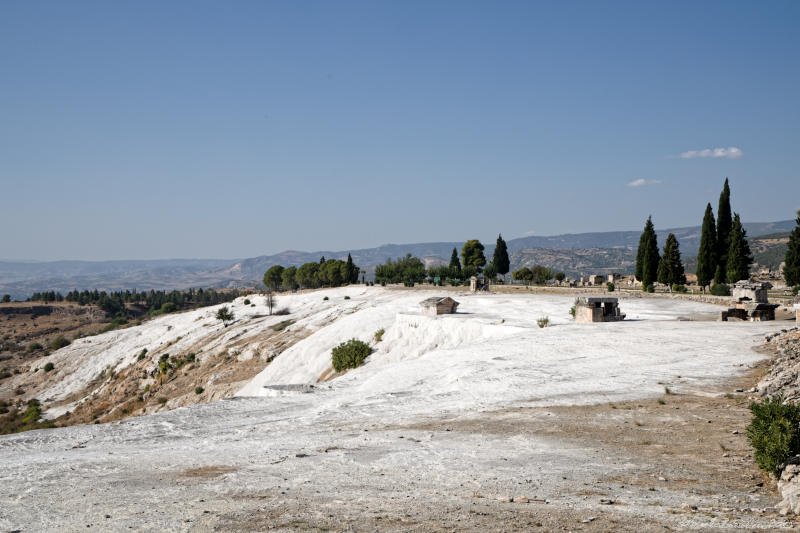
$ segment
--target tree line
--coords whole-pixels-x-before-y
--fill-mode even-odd
[[[462,247],[460,258],[457,248],[453,248],[449,264],[433,267],[426,269],[424,263],[418,258],[408,254],[404,257],[395,260],[389,259],[383,264],[376,267],[375,274],[375,282],[380,284],[395,283],[402,283],[409,285],[420,283],[428,278],[440,283],[447,281],[452,284],[462,284],[471,277],[481,274],[490,279],[495,279],[499,275],[504,276],[509,273],[510,263],[506,244],[501,235],[498,235],[492,259],[488,264],[484,252],[486,247],[477,239],[467,240]]]
[[[275,265],[269,268],[265,273],[263,280],[264,285],[272,291],[281,290],[294,290],[301,288],[337,287],[344,285],[358,283],[361,269],[353,263],[352,257],[349,253],[346,261],[332,259],[326,260],[324,256],[318,262],[309,262],[298,267],[292,266],[286,267]]]
[[[710,202],[706,207],[703,219],[700,243],[697,260],[697,272],[698,285],[704,288],[713,282],[722,287],[726,284],[749,278],[749,266],[753,260],[746,233],[738,213],[731,214],[729,181],[726,177],[719,201],[716,221]],[[652,290],[653,283],[657,281],[673,288],[686,284],[686,279],[677,238],[671,232],[668,236],[662,254],[659,253],[656,235],[652,221],[652,217],[648,217],[638,245],[635,272],[636,278],[641,281],[643,290]]]
[[[158,312],[171,312],[179,310],[209,306],[232,301],[245,293],[236,289],[221,291],[200,288],[181,291],[176,290],[168,292],[152,290],[140,292],[132,290],[109,292],[95,290],[71,291],[65,296],[59,292],[51,291],[33,293],[27,301],[48,303],[65,301],[77,303],[81,305],[95,305],[107,313],[113,315],[128,314],[126,304],[135,304],[144,308],[150,314]]]
[[[698,284],[702,287],[709,285],[712,281],[716,284],[734,283],[740,280],[749,279],[749,265],[754,261],[739,214],[735,212],[731,218],[730,193],[727,177],[720,195],[716,221],[710,202],[706,207],[702,224],[700,245],[697,261],[697,272]]]

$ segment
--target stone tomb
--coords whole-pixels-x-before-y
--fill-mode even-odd
[[[422,314],[432,316],[443,314],[451,314],[455,313],[459,303],[451,298],[449,297],[431,297],[420,302],[420,309]]]
[[[614,297],[600,297],[582,296],[575,299],[575,322],[580,323],[611,322],[624,320],[626,315],[621,313],[618,304],[618,298]]]
[[[770,283],[745,280],[734,283],[732,292],[735,306],[726,310],[721,312],[721,321],[727,321],[731,318],[746,321],[770,321],[775,320],[775,309],[780,305],[768,303],[768,290],[773,287]]]

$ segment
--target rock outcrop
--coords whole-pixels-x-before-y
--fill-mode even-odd
[[[800,456],[794,456],[788,460],[786,465],[783,470],[777,483],[778,489],[782,496],[782,500],[778,506],[780,513],[784,515],[792,512],[796,515],[800,515]]]
[[[762,397],[781,395],[788,401],[800,401],[800,329],[792,328],[766,337],[767,344],[772,346],[776,353],[773,363],[769,371],[758,384],[756,392]]]

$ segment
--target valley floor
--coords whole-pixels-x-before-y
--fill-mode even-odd
[[[239,393],[239,397],[111,423],[34,431],[0,438],[0,530],[41,531],[244,531],[275,530],[436,531],[539,530],[602,531],[727,530],[770,531],[797,527],[797,523],[774,512],[777,495],[755,466],[743,433],[748,417],[746,395],[732,391],[751,387],[764,356],[752,350],[766,334],[787,326],[781,322],[760,324],[677,321],[677,317],[712,315],[716,307],[690,302],[638,299],[620,304],[632,320],[616,324],[574,325],[568,319],[570,296],[461,295],[460,315],[430,319],[413,315],[413,302],[428,295],[351,288],[327,291],[333,301],[348,295],[349,312],[283,352]],[[385,327],[385,336],[365,366],[305,392],[284,391],[270,386],[313,382],[333,340],[345,340],[361,329],[368,338],[377,326]],[[540,330],[534,321],[547,313],[554,325]]]

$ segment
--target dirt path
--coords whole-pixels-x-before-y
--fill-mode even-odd
[[[658,531],[681,530],[706,531],[759,531],[788,530],[800,527],[800,522],[779,515],[774,508],[779,500],[773,482],[757,469],[744,433],[749,420],[748,395],[734,390],[751,388],[763,372],[764,363],[747,375],[700,394],[668,395],[655,399],[578,407],[522,408],[482,413],[478,416],[370,429],[370,434],[403,432],[413,443],[416,434],[448,438],[496,438],[513,441],[544,440],[557,444],[563,454],[573,452],[582,459],[570,467],[554,463],[537,478],[520,469],[519,479],[509,480],[501,468],[495,477],[476,474],[474,485],[464,484],[450,491],[435,478],[419,480],[419,486],[393,487],[381,496],[361,499],[339,505],[331,492],[312,495],[239,494],[242,501],[260,500],[259,510],[224,513],[205,524],[211,528],[234,531],[275,530],[350,531]]]

